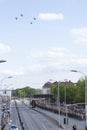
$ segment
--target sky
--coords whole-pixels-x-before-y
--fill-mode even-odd
[[[48,81],[58,81],[71,80],[72,82],[76,82],[82,77],[87,74],[87,0],[30,0],[0,0],[0,60],[6,60],[7,62],[0,64],[0,84],[1,88],[10,88],[14,89],[18,88],[22,88],[26,86],[30,86],[34,88],[38,88],[42,89],[42,86]],[[73,73],[69,70],[73,70],[72,69],[76,70],[82,73]],[[12,78],[7,78],[12,75]]]

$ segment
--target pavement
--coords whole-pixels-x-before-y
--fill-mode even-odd
[[[55,113],[53,113],[49,111],[44,110],[36,107],[35,110],[39,110],[37,111],[42,112],[51,117],[58,121],[59,121],[59,123],[63,126],[64,130],[72,130],[74,125],[76,125],[77,129],[78,130],[85,130],[85,120],[81,121],[73,118],[68,117],[68,123],[66,124],[64,124],[64,120],[65,116],[63,115],[59,115]]]
[[[9,120],[10,116],[8,112],[7,114],[6,111],[4,112],[3,113],[1,109],[3,104],[5,110],[6,106],[8,109],[10,106],[10,99],[6,97],[3,97],[3,101],[2,102],[2,97],[0,97],[0,130],[1,130],[2,127],[3,126],[5,125],[6,126],[2,129],[5,130],[9,130]],[[6,110],[7,110],[7,109],[6,108]],[[2,126],[1,126],[1,125],[2,125]]]
[[[0,103],[0,130],[1,130],[1,101]]]
[[[6,125],[4,129],[5,130],[9,130],[9,124],[6,124]]]

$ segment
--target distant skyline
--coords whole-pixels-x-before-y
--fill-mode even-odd
[[[26,86],[30,86],[36,88],[41,88],[45,83],[51,79],[55,81],[64,81],[65,79],[70,80],[73,82],[78,82],[79,78],[84,76],[80,73],[73,73],[69,71],[73,69],[83,72],[87,76],[87,13],[86,15],[87,9],[87,1],[77,0],[68,0],[64,1],[58,0],[22,0],[0,0],[0,60],[6,60],[6,63],[0,63],[0,81],[4,78],[5,77],[12,76],[12,79],[5,79],[2,84],[1,81],[0,84],[4,89],[7,84],[8,88],[21,88]]]

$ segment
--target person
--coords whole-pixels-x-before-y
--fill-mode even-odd
[[[4,124],[1,128],[1,130],[4,130],[5,126]]]
[[[76,125],[77,124],[73,125],[73,130],[76,130]]]

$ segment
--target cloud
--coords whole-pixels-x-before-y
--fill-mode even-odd
[[[0,43],[0,54],[3,54],[11,51],[11,50],[10,46],[6,45],[7,44]]]
[[[65,55],[69,56],[70,51],[68,49],[64,48],[51,48],[48,52],[49,55],[53,57],[64,57]]]
[[[71,33],[74,34],[75,38],[74,42],[80,44],[87,45],[87,28],[75,28],[71,30]]]
[[[62,13],[56,14],[58,13],[40,13],[38,16],[39,19],[44,20],[50,21],[51,20],[63,20],[64,19],[64,15]]]
[[[81,66],[82,68],[82,66],[86,67],[87,65],[87,58],[84,54],[84,56],[82,55],[76,54],[68,49],[66,48],[51,48],[48,52],[48,53],[50,56],[48,57],[52,58],[52,61],[56,61],[53,63],[57,64],[57,62],[60,66],[61,68],[61,65],[66,66],[66,65],[71,66],[75,65],[73,66],[79,66],[77,67]]]
[[[71,69],[72,67],[76,67],[77,68],[82,67],[86,68],[87,64],[87,57],[85,56],[81,56],[83,55],[76,54],[70,50],[66,48],[62,47],[64,48],[61,47],[61,48],[52,47],[54,48],[50,48],[49,50],[40,52],[35,52],[34,50],[34,55],[31,55],[32,58],[30,59],[33,59],[29,68],[31,72],[32,71],[37,72],[39,71],[40,72],[42,71],[43,73],[49,70],[59,69],[59,70],[68,68]]]
[[[30,58],[26,60],[29,61],[29,64],[27,61],[27,67],[26,64],[21,68],[11,70],[9,69],[10,70],[5,70],[4,73],[8,75],[8,74],[13,76],[13,77],[17,75],[18,76],[17,80],[19,81],[15,82],[21,84],[21,86],[26,86],[28,83],[29,85],[31,81],[33,83],[37,82],[40,83],[44,78],[44,82],[45,81],[50,78],[59,80],[62,76],[63,79],[64,73],[65,71],[65,74],[67,70],[71,70],[73,68],[79,68],[76,70],[82,70],[83,72],[83,68],[86,68],[87,66],[87,57],[85,56],[83,56],[76,54],[67,48],[61,47],[62,48],[52,47],[54,48],[49,48],[49,49],[44,51],[40,50],[38,52],[38,50],[33,52],[28,55],[30,56],[26,58]],[[25,82],[25,78],[27,82],[27,84],[26,85],[24,84]],[[24,78],[20,80],[18,79],[21,75],[21,78]],[[63,73],[61,73],[62,71]],[[20,86],[19,84],[18,86]],[[65,76],[66,78],[66,75]],[[35,84],[34,85],[35,87]]]
[[[79,57],[81,58],[77,57],[77,60],[76,58],[75,63],[79,64],[79,65],[84,67],[87,66],[87,57]]]
[[[79,68],[81,67],[86,68],[87,64],[87,57],[85,56],[83,56],[76,54],[68,49],[63,47],[59,48],[53,47],[54,48],[50,48],[46,51],[42,51],[36,52],[34,49],[34,53],[30,53],[29,57],[26,58],[29,58],[29,65],[28,63],[26,67],[24,67],[24,66],[20,68],[14,69],[10,69],[6,70],[5,69],[3,73],[5,74],[14,75],[24,75],[28,73],[29,74],[34,74],[34,75],[38,73],[42,74],[47,73],[50,71],[60,70],[69,68],[70,70],[73,67]]]
[[[23,75],[24,73],[24,71],[20,69],[13,70],[7,69],[9,70],[0,71],[0,73],[2,73],[12,75]]]

